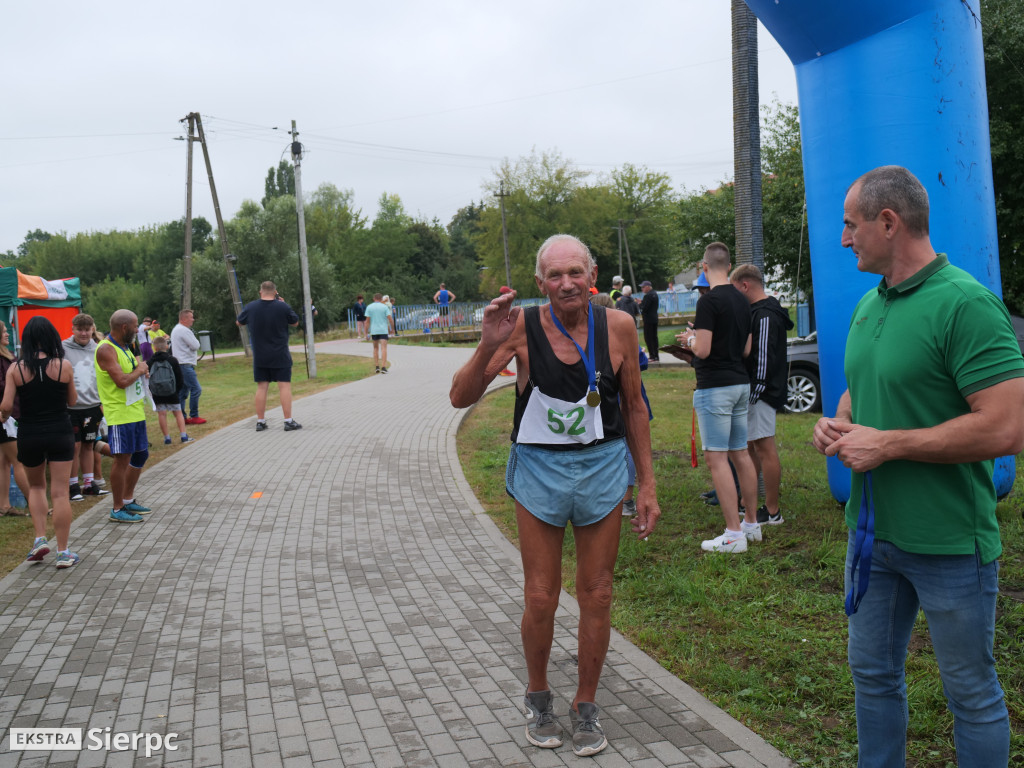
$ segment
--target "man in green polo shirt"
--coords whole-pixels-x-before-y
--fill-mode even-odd
[[[885,166],[866,173],[851,186],[845,200],[842,245],[855,253],[858,270],[883,275],[880,284],[861,299],[851,320],[845,359],[847,385],[834,418],[820,418],[814,430],[814,446],[823,454],[836,457],[854,473],[846,515],[850,533],[845,573],[849,635],[848,659],[854,680],[860,766],[904,766],[908,709],[904,663],[918,609],[924,610],[953,722],[959,766],[1006,767],[1009,753],[1009,720],[992,653],[1000,551],[992,459],[1024,450],[1024,362],[1006,311],[998,297],[930,246],[928,192],[910,172],[900,166]],[[874,544],[870,543],[872,501]]]
[[[138,329],[138,317],[128,309],[118,309],[110,317],[110,334],[96,346],[95,357],[97,386],[108,428],[108,443],[97,442],[97,450],[113,457],[110,485],[113,506],[109,520],[118,523],[140,523],[150,509],[136,502],[134,495],[135,487],[149,454],[144,407],[146,390],[144,376],[149,372],[146,362],[134,356],[129,347]]]

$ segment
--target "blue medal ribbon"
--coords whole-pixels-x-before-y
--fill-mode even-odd
[[[127,348],[123,348],[115,341],[108,335],[107,340],[125,354],[129,359],[132,365],[132,371],[137,367],[137,361],[133,353]]]
[[[875,528],[875,510],[874,506],[871,474],[869,470],[864,475],[861,503],[858,518],[851,571],[851,587],[845,602],[845,612],[848,617],[855,614],[864,595],[868,588],[869,584]]]
[[[587,351],[585,355],[583,350],[567,331],[554,313],[552,306],[549,302],[549,311],[552,319],[557,329],[574,344],[578,351],[585,368],[590,392],[597,392],[596,361],[594,346],[594,325],[593,312],[588,302],[588,332]]]

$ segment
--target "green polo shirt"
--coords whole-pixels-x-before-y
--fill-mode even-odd
[[[1024,362],[1006,310],[1001,301],[970,274],[950,264],[942,253],[934,261],[900,284],[889,288],[884,280],[860,300],[852,317],[846,349],[845,372],[851,398],[853,422],[883,430],[927,428],[971,411],[965,397],[1003,381],[1024,375]],[[973,554],[976,546],[986,564],[1001,554],[991,460],[959,464],[937,464],[902,460],[888,462],[872,470],[876,538],[889,541],[907,552],[942,555]],[[846,523],[855,530],[862,496],[863,474],[853,472],[851,496],[846,508]]]

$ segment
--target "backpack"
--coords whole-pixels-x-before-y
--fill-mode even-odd
[[[155,397],[169,397],[177,394],[176,378],[170,361],[166,359],[151,361],[149,372],[149,387],[151,394]]]

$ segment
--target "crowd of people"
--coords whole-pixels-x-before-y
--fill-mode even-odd
[[[1024,363],[1005,308],[997,297],[930,245],[928,193],[909,170],[885,165],[856,179],[846,195],[841,245],[854,251],[858,270],[879,275],[881,282],[859,301],[846,343],[846,389],[834,414],[816,421],[812,445],[852,470],[852,493],[845,512],[849,536],[844,576],[861,766],[895,766],[904,763],[908,710],[904,663],[918,611],[924,609],[950,710],[960,765],[1005,766],[1009,750],[1009,717],[992,657],[1000,544],[991,459],[1024,451]],[[579,756],[597,755],[608,745],[596,700],[609,640],[613,579],[624,516],[641,542],[654,534],[661,515],[652,461],[651,410],[640,373],[659,357],[656,290],[644,280],[639,305],[617,275],[608,294],[597,293],[597,266],[585,243],[561,233],[545,240],[536,255],[535,282],[547,304],[520,308],[507,287],[484,309],[480,343],[453,378],[449,400],[457,408],[471,407],[514,360],[517,379],[505,487],[513,502],[525,577],[521,636],[528,678],[522,700],[527,742],[544,749],[562,746],[564,734],[547,674],[562,581],[562,548],[569,523],[576,548],[575,588],[579,605],[578,676],[568,711],[572,749]],[[38,563],[56,547],[56,568],[68,569],[81,560],[70,548],[71,499],[110,495],[112,522],[141,523],[150,510],[135,499],[135,487],[149,454],[144,405],[151,396],[166,444],[172,443],[166,414],[173,414],[183,444],[191,440],[184,426],[200,422],[193,311],[183,309],[169,338],[154,320],[123,309],[114,312],[103,337],[88,314],[76,315],[67,340],[42,316],[25,323],[17,358],[9,350],[10,330],[0,322],[0,456],[27,497],[35,535],[27,560]],[[697,373],[693,404],[716,501],[724,516],[725,532],[701,543],[707,553],[737,555],[763,539],[762,527],[783,524],[780,496],[782,469],[775,440],[776,415],[786,401],[786,336],[793,323],[778,301],[765,293],[762,272],[750,264],[734,268],[729,247],[714,241],[703,252],[694,321],[675,338]],[[268,280],[236,319],[252,331],[257,433],[268,430],[265,411],[269,383],[279,384],[285,432],[302,428],[292,417],[288,332],[299,317]],[[361,337],[373,340],[376,373],[387,373],[387,338],[395,332],[393,305],[382,294],[357,313]],[[98,455],[112,457],[109,493],[98,470]],[[434,299],[446,311],[455,296],[442,285]],[[53,543],[45,534],[52,513]]]
[[[146,427],[146,402],[155,410],[165,446],[174,443],[168,416],[172,416],[180,444],[193,443],[186,426],[207,423],[198,413],[202,390],[196,371],[200,343],[192,329],[195,319],[192,309],[182,309],[170,334],[163,332],[157,319],[146,316],[141,323],[133,311],[121,308],[111,315],[106,333],[98,333],[94,319],[83,312],[72,317],[70,337],[62,340],[54,324],[44,316],[31,317],[22,329],[18,356],[13,355],[9,327],[0,321],[0,469],[9,497],[12,478],[28,502],[27,514],[13,505],[2,506],[2,515],[30,515],[36,536],[26,560],[39,563],[56,547],[56,568],[70,568],[81,558],[69,549],[71,503],[89,497],[110,496],[110,522],[128,524],[141,523],[152,510],[135,499],[135,489],[151,448]],[[286,432],[302,429],[291,415],[291,357],[288,348],[288,330],[300,323],[297,314],[282,300],[273,282],[262,283],[259,299],[245,306],[236,321],[251,328],[257,432],[266,431],[265,407],[270,381],[278,384]],[[102,473],[104,456],[110,458],[109,489]],[[52,517],[54,540],[47,538],[47,525]]]

